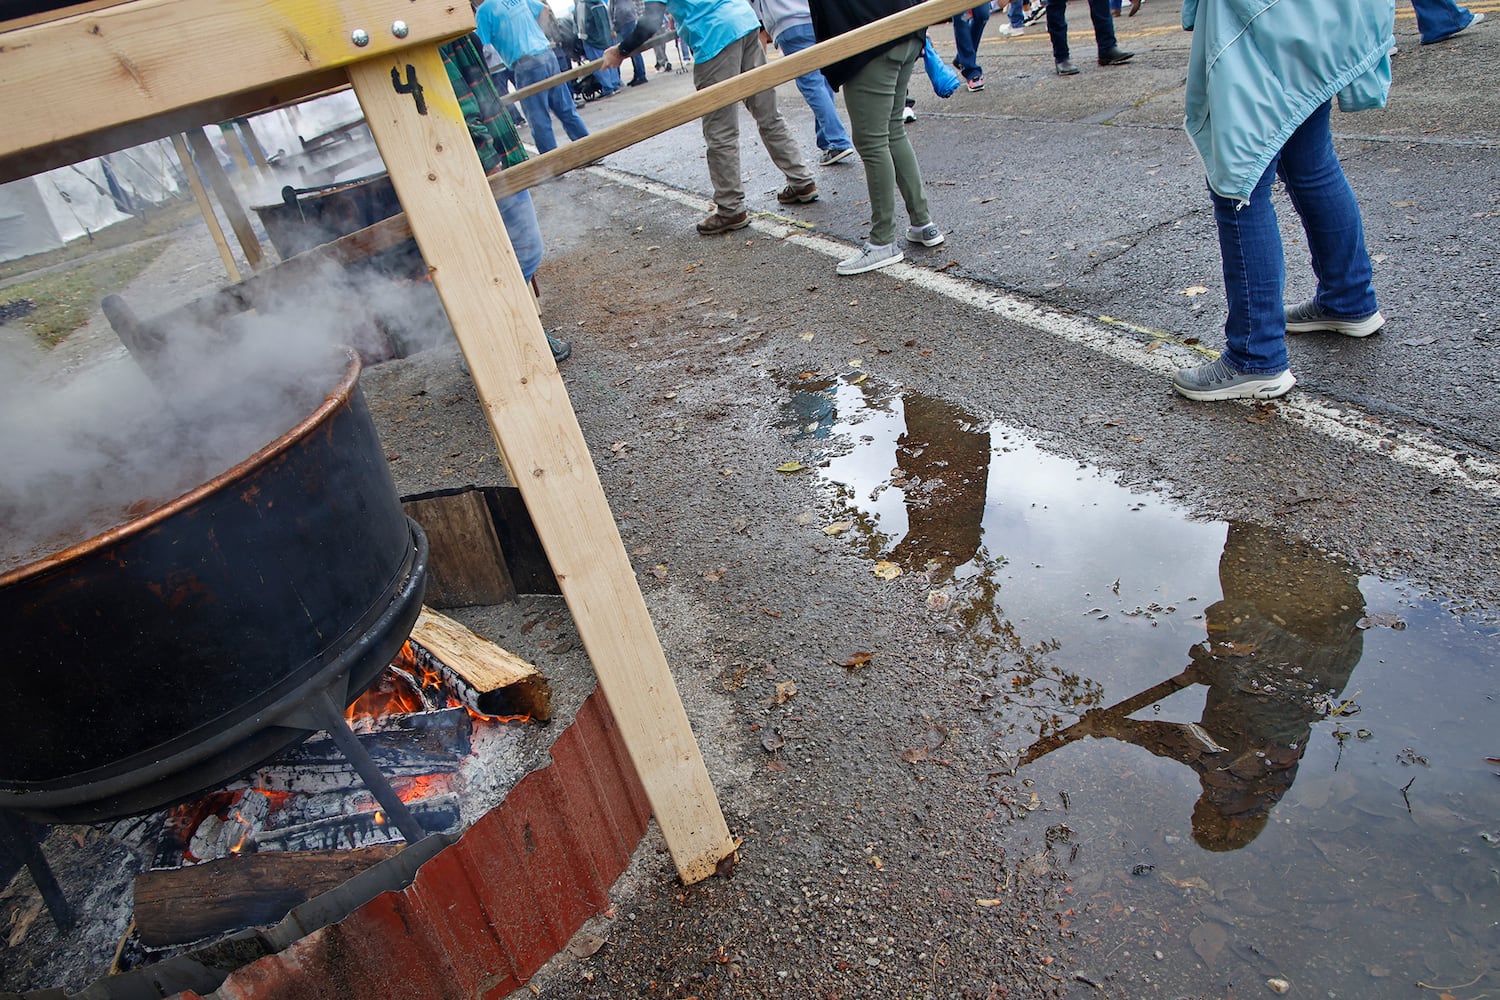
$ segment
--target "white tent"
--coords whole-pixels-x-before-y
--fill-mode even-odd
[[[164,201],[183,186],[170,144],[156,142],[0,185],[0,262],[63,247],[66,243],[130,217],[130,212]]]

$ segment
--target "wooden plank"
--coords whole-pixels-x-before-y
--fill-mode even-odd
[[[604,61],[600,58],[576,66],[515,91],[509,91],[501,96],[501,103],[515,103],[527,97],[546,91],[559,84],[566,83],[582,78],[602,68]],[[660,44],[664,44],[677,38],[677,31],[665,31],[653,37],[643,44],[641,52]]]
[[[231,281],[236,282],[241,280],[240,272],[199,174],[194,165],[183,134],[174,133],[171,138],[178,157],[202,216],[209,229]]]
[[[270,852],[235,856],[175,869],[149,870],[137,876],[134,883],[135,921],[142,942],[151,948],[186,943],[215,934],[280,921],[291,909],[322,892],[333,889],[376,864],[398,854],[405,844],[372,846],[354,850]]]
[[[688,884],[710,876],[736,850],[584,440],[460,112],[434,44],[350,66],[349,75],[456,334],[504,461],[518,482],[597,675],[681,877]],[[426,115],[392,85],[391,69],[412,66],[411,77],[427,89]]]
[[[0,92],[7,105],[6,127],[0,137],[0,154],[29,152],[122,124],[144,122],[157,116],[386,54],[417,42],[446,40],[473,30],[474,20],[469,4],[404,0],[324,0],[320,2],[266,3],[262,0],[136,0],[0,32]],[[398,20],[407,24],[406,38],[396,38],[390,26]],[[362,47],[352,40],[356,29],[367,32],[369,43]],[[203,122],[237,117],[222,113]],[[187,130],[174,125],[156,133]]]
[[[422,527],[428,538],[430,553],[424,603],[434,608],[470,607],[514,602],[516,591],[483,493],[476,488],[403,501],[404,512]]]
[[[200,128],[185,133],[188,143],[192,150],[198,168],[213,190],[252,269],[259,269],[263,261],[263,253],[237,192],[228,178],[206,133]]]
[[[454,673],[461,684],[472,689],[476,697],[471,707],[485,715],[529,715],[538,722],[551,719],[551,685],[534,665],[473,632],[460,623],[424,605],[411,634],[411,641],[432,655],[442,667]]]

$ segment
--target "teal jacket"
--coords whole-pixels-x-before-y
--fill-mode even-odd
[[[1182,25],[1193,34],[1186,86],[1186,128],[1204,163],[1209,185],[1219,195],[1244,203],[1285,141],[1319,106],[1336,96],[1343,112],[1384,107],[1390,86],[1389,50],[1393,42],[1394,9],[1389,0],[1183,0]]]

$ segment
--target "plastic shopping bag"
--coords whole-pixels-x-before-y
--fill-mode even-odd
[[[925,41],[923,57],[924,68],[932,84],[935,94],[941,98],[948,98],[959,89],[962,81],[956,71],[939,57],[928,37]]]

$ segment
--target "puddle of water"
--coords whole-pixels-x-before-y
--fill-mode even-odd
[[[1341,562],[1254,525],[1193,520],[1165,498],[1127,491],[1106,474],[1045,453],[1016,432],[985,424],[941,401],[838,380],[793,387],[796,435],[830,445],[820,472],[872,559],[887,559],[934,581],[929,603],[961,632],[977,701],[1014,776],[995,785],[997,801],[1025,820],[1018,876],[1061,872],[1073,890],[1060,907],[1091,978],[1131,995],[1191,988],[1216,996],[1264,993],[1266,979],[1285,978],[1299,995],[1373,998],[1413,995],[1413,983],[1454,988],[1495,967],[1500,950],[1500,781],[1484,757],[1500,754],[1500,682],[1492,675],[1500,645],[1492,629],[1467,624],[1403,584],[1356,576]],[[1450,995],[1473,1000],[1500,985],[1483,977]]]

